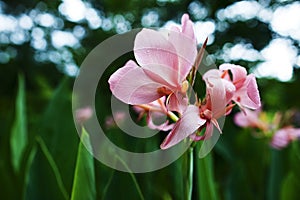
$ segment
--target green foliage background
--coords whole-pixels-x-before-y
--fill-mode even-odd
[[[20,45],[11,43],[0,44],[2,52],[9,47],[16,49],[17,55],[6,63],[1,64],[0,115],[0,199],[142,199],[185,199],[187,180],[187,158],[186,154],[164,169],[148,173],[133,174],[116,171],[95,160],[81,144],[73,122],[71,99],[74,77],[70,77],[62,72],[61,66],[49,61],[39,62],[33,57],[39,51],[30,46],[30,40]],[[288,147],[279,151],[271,148],[267,139],[254,138],[251,134],[252,130],[238,128],[234,125],[232,116],[227,118],[222,136],[209,156],[200,160],[195,156],[193,199],[299,199],[300,177],[300,142],[295,142]],[[145,1],[129,0],[125,1],[117,0],[90,0],[91,5],[100,10],[108,16],[132,14],[134,18],[131,22],[133,28],[141,27],[141,18],[146,11],[155,10],[160,17],[156,26],[160,26],[172,19],[178,22],[182,14],[188,12],[188,7],[192,0],[159,2],[153,0]],[[5,1],[6,6],[3,13],[16,16],[44,6],[46,11],[64,20],[64,30],[69,30],[80,24],[86,31],[85,37],[81,40],[81,46],[77,48],[68,47],[66,48],[72,55],[76,64],[80,65],[87,54],[99,43],[110,36],[116,34],[115,30],[92,29],[84,22],[72,22],[63,17],[57,9],[61,2],[56,0],[43,2],[22,0]],[[216,31],[214,43],[206,48],[209,53],[214,54],[228,42],[235,43],[242,41],[250,42],[256,50],[261,50],[275,37],[279,37],[270,29],[269,25],[255,19],[227,23],[229,28],[222,32]],[[300,84],[299,69],[294,68],[294,78],[287,83],[267,78],[257,80],[264,107],[268,112],[284,111],[300,108]],[[100,123],[104,126],[105,118],[111,115],[110,105],[110,93],[107,82],[109,76],[133,55],[130,54],[115,62],[106,71],[99,84],[101,88],[97,93],[97,113]],[[158,147],[165,135],[163,134],[141,144],[115,128],[107,130],[107,135],[118,145],[133,151],[150,150]],[[234,3],[234,1],[221,1],[213,0],[201,2],[207,10],[207,18],[217,20],[216,14],[218,10]],[[258,63],[243,60],[234,61],[250,69]],[[291,2],[271,1],[266,1],[272,9]],[[300,126],[299,117],[290,122],[295,126]],[[83,140],[89,140],[87,131],[82,130]],[[48,38],[48,50],[55,49]],[[222,59],[216,59],[217,64],[222,63]],[[293,41],[295,45],[299,45],[299,41]]]

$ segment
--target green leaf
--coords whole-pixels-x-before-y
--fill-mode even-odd
[[[64,78],[60,83],[56,90],[53,92],[52,97],[39,121],[38,128],[34,129],[38,134],[37,138],[41,138],[48,151],[49,156],[55,164],[55,169],[50,165],[48,160],[41,148],[38,148],[33,160],[28,181],[26,191],[26,199],[45,199],[45,195],[49,199],[54,199],[56,200],[69,198],[72,190],[73,178],[75,167],[77,150],[79,142],[79,138],[75,128],[72,114],[71,97],[71,93],[72,83],[70,78]],[[58,181],[54,172],[58,172],[60,177],[60,181]]]
[[[269,178],[267,195],[268,199],[273,200],[279,199],[280,190],[283,174],[283,163],[284,165],[283,158],[283,154],[281,151],[273,149],[271,149],[271,154],[270,173]]]
[[[38,146],[34,145],[29,154],[28,158],[26,162],[24,177],[23,192],[23,198],[26,199],[26,194],[27,188],[29,184],[30,176],[30,170],[32,166],[34,158],[35,158],[37,151],[37,147]]]
[[[11,152],[12,164],[16,172],[20,172],[21,163],[23,156],[24,152],[28,142],[27,133],[26,111],[25,88],[24,78],[21,74],[19,77],[18,92],[16,100],[15,111],[15,120],[12,129],[10,141],[11,148]]]
[[[204,200],[208,199],[211,200],[216,200],[218,199],[216,187],[214,179],[213,166],[212,154],[210,153],[205,157],[201,159],[198,157],[198,153],[200,149],[200,144],[196,145],[195,161],[196,169],[195,168],[196,175],[196,188],[195,188],[199,193],[198,195],[199,199]]]
[[[130,175],[135,186],[139,195],[140,199],[143,200],[145,199],[142,193],[141,189],[135,176],[131,171],[129,167],[127,166],[126,162],[123,161],[122,158],[117,155],[116,154],[116,158],[125,166],[125,169],[126,167],[129,172],[130,170],[129,175]]]
[[[96,199],[96,187],[95,182],[94,163],[93,156],[88,152],[87,148],[91,149],[92,149],[90,145],[89,136],[85,129],[83,128],[82,130],[81,141],[78,148],[78,152],[77,156],[76,167],[74,177],[72,193],[71,199],[74,200],[81,200],[83,199],[88,200],[92,200]],[[86,149],[85,145],[88,145]]]
[[[29,175],[26,175],[26,183],[27,187],[25,193],[25,199],[45,199],[46,196],[48,200],[49,199],[58,199],[56,200],[63,199],[65,200],[70,199],[62,179],[61,172],[60,172],[56,163],[48,148],[45,143],[41,137],[37,136],[36,140],[39,148],[35,153],[34,147],[32,153],[34,158],[29,158],[33,160],[29,164],[31,165],[30,170],[28,170]],[[42,179],[46,179],[42,182],[40,180]]]
[[[56,179],[58,187],[59,187],[65,199],[68,199],[68,194],[63,183],[61,175],[57,166],[54,160],[47,147],[41,138],[38,137],[37,140],[40,145],[41,149],[50,165],[52,169]]]
[[[282,200],[287,200],[285,199],[291,200],[295,200],[299,199],[299,191],[300,183],[298,179],[296,177],[294,173],[289,173],[284,180],[282,184],[281,197]]]

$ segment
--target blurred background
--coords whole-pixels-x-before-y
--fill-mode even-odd
[[[0,0],[0,88],[0,199],[99,199],[184,199],[186,191],[186,154],[168,167],[151,173],[133,174],[116,171],[95,160],[88,154],[81,144],[73,122],[71,98],[73,84],[82,62],[90,51],[108,37],[142,27],[169,27],[180,22],[181,14],[188,13],[195,24],[195,33],[200,47],[208,35],[207,56],[203,62],[208,65],[214,62],[218,65],[225,62],[229,62],[242,65],[257,76],[264,111],[272,120],[276,111],[284,115],[281,126],[291,125],[297,128],[300,124],[299,110],[300,106],[300,2],[284,0],[237,1],[213,0],[209,1],[175,0],[150,0],[146,1],[130,0],[62,0],[33,1],[25,0]],[[280,150],[270,147],[270,138],[257,134],[258,130],[241,128],[235,125],[232,117],[235,111],[227,118],[223,134],[209,157],[202,160],[196,159],[194,182],[193,199],[298,199],[300,184],[300,146],[298,140]],[[134,145],[139,143],[120,131],[111,120],[110,93],[107,81],[109,76],[126,62],[133,54],[128,54],[114,62],[106,71],[99,83],[100,87],[96,97],[97,107],[97,115],[107,134],[117,144],[132,151],[151,150],[158,148],[166,133],[149,141],[143,141],[149,145]],[[271,124],[278,125],[269,120]]]

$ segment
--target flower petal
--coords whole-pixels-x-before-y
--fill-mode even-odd
[[[193,40],[196,40],[195,37],[193,26],[193,22],[190,19],[188,14],[184,14],[181,19],[182,29],[182,33],[184,34]]]
[[[238,126],[243,127],[259,127],[260,123],[259,116],[260,110],[257,110],[253,111],[248,109],[244,109],[244,112],[240,112],[235,115],[234,117],[234,121]]]
[[[234,95],[233,99],[239,106],[251,109],[256,109],[260,108],[261,105],[259,93],[257,86],[256,80],[254,75],[250,74],[251,75],[248,75],[246,80],[243,86],[238,90],[236,92]]]
[[[157,92],[157,88],[161,87],[161,84],[155,82],[147,76],[144,72],[141,67],[137,66],[137,65],[134,61],[130,60],[125,65],[125,66],[116,71],[109,79],[110,88],[112,92],[117,98],[125,103],[134,105],[139,104],[144,104],[149,103],[159,98],[163,95]]]
[[[213,127],[214,127],[212,123],[208,122],[206,124],[206,129],[204,135],[204,140],[206,140],[212,137],[213,133]]]
[[[204,124],[205,124],[206,120],[200,118],[199,113],[199,109],[198,107],[193,105],[189,105],[185,111],[182,116],[176,123],[173,129],[172,130],[165,139],[161,145],[161,149],[166,149],[171,147],[175,145],[195,132],[198,128]]]
[[[167,120],[159,125],[154,124],[153,120],[155,120],[155,118],[160,118],[163,116],[156,115],[159,113],[155,112],[149,111],[147,118],[147,124],[150,129],[158,130],[163,131],[167,131],[171,130],[174,126],[174,124],[169,124],[169,121]],[[161,113],[160,113],[158,114],[163,114]]]
[[[130,60],[124,65],[124,66],[120,68],[115,72],[112,74],[108,81],[109,82],[111,91],[113,91],[115,87],[118,83],[121,78],[128,72],[132,70],[137,68],[138,67],[134,61]]]
[[[194,34],[193,23],[189,18],[188,14],[184,14],[181,21],[182,23],[182,28],[181,32],[174,29],[171,32],[170,30],[168,35],[169,37],[168,41],[172,43],[176,50],[178,57],[179,64],[178,65],[178,78],[179,82],[182,82],[186,77],[194,64],[196,58],[197,52],[197,43]]]
[[[255,77],[253,74],[251,74],[247,76],[247,81],[246,79],[247,85],[247,94],[252,101],[255,105],[255,106],[254,110],[255,109],[259,108],[261,105],[260,97],[259,93],[258,88]]]
[[[178,63],[178,57],[177,52],[173,45],[165,38],[163,34],[157,31],[149,29],[142,29],[137,35],[135,39],[134,46],[134,54],[137,61],[140,66],[145,70],[147,70],[148,75],[155,80],[159,77],[172,85],[178,85],[178,78],[177,80],[178,75],[177,71]]]
[[[234,95],[234,93],[236,89],[232,82],[228,80],[221,78],[221,74],[222,74],[219,70],[215,69],[210,69],[212,70],[208,70],[203,76],[203,80],[206,82],[207,88],[209,88],[213,86],[213,83],[211,82],[215,82],[214,84],[218,83],[220,86],[219,90],[220,89],[223,88],[225,91],[226,100],[226,104],[229,103]]]
[[[188,105],[188,100],[186,94],[182,94],[181,92],[177,92],[170,95],[167,102],[167,106],[168,110],[173,111],[175,111],[181,114],[185,111]]]
[[[283,129],[278,130],[274,135],[271,142],[271,146],[277,149],[281,149],[285,147],[289,144],[290,140],[289,139],[288,130],[285,129],[287,128],[283,128]]]
[[[232,81],[238,90],[241,87],[246,78],[247,74],[247,72],[245,68],[238,65],[237,65],[226,63],[219,66],[219,69],[223,71],[226,70],[230,70],[232,74]]]
[[[226,89],[223,80],[220,78],[216,78],[210,77],[212,78],[207,79],[207,89],[209,105],[208,109],[211,110],[212,114],[212,118],[216,118],[217,119],[222,116],[225,115],[226,111],[226,104],[229,102],[226,102]]]

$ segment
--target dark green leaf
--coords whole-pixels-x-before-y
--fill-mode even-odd
[[[48,199],[65,199],[69,197],[71,192],[76,160],[76,154],[78,146],[78,142],[79,138],[74,125],[71,106],[71,88],[70,79],[64,79],[52,95],[52,98],[47,107],[44,114],[41,118],[37,131],[39,134],[38,138],[42,138],[41,139],[47,148],[49,156],[47,158],[41,148],[38,148],[31,167],[26,192],[26,199],[45,199],[45,194]],[[52,163],[55,163],[56,169],[53,169],[53,165],[49,165],[49,157],[51,157]],[[60,175],[59,182],[53,173],[57,171]],[[63,189],[62,184],[65,189]]]
[[[201,200],[205,200],[207,199],[214,200],[218,199],[218,198],[215,181],[214,178],[212,154],[210,153],[205,157],[200,159],[198,156],[198,153],[200,149],[200,145],[198,144],[195,149],[195,162],[196,184],[196,190],[200,192],[199,193],[198,195]]]
[[[78,149],[77,159],[75,172],[74,177],[71,200],[81,200],[83,199],[88,200],[95,200],[96,198],[96,187],[95,182],[94,163],[93,156],[88,152],[87,148],[91,149],[88,132],[86,132],[84,128],[82,130],[81,138],[82,142],[80,142]],[[85,145],[89,145],[86,149]]]
[[[15,171],[19,172],[23,155],[24,152],[28,141],[27,134],[26,110],[25,87],[24,78],[21,74],[19,77],[18,92],[16,100],[15,111],[15,119],[12,130],[11,135],[10,141],[11,147],[11,152],[12,164],[15,170]]]
[[[296,177],[294,173],[289,173],[285,179],[284,180],[282,184],[281,195],[281,199],[284,200],[295,200],[299,199],[299,193],[300,183],[298,179]]]

